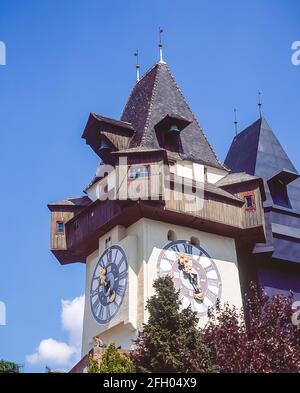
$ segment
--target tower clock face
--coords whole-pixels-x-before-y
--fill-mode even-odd
[[[158,261],[158,276],[164,276],[169,275],[173,278],[176,289],[180,290],[180,297],[183,308],[190,306],[193,311],[197,313],[199,318],[207,315],[208,307],[213,307],[221,296],[221,280],[220,275],[214,262],[207,252],[202,248],[181,239],[180,241],[172,242],[166,245],[160,254]]]
[[[96,266],[92,277],[90,291],[90,304],[92,313],[96,321],[100,324],[106,324],[115,316],[119,309],[123,300],[126,290],[127,285],[128,263],[126,255],[123,249],[117,245],[113,245],[102,254]]]

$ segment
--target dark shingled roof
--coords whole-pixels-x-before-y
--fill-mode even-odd
[[[167,115],[173,114],[181,117],[191,122],[187,127],[182,130],[180,136],[182,148],[180,154],[182,158],[193,161],[224,169],[208,142],[201,128],[185,100],[166,64],[158,63],[152,67],[134,87],[121,117],[121,121],[128,122],[133,126],[135,133],[130,143],[130,148],[141,146],[152,148],[160,148],[154,127]]]
[[[83,133],[82,138],[85,138],[87,134],[88,128],[89,127],[91,122],[97,122],[99,125],[101,129],[105,129],[105,127],[109,126],[120,128],[125,130],[128,131],[128,135],[131,136],[134,131],[132,125],[127,122],[125,122],[107,117],[93,113],[91,113],[88,122],[87,126]]]
[[[216,184],[205,182],[204,184],[204,188],[205,192],[206,192],[217,195],[236,201],[244,203],[243,202],[243,201],[236,196],[224,190],[216,185]]]
[[[297,174],[297,171],[280,143],[264,117],[263,116],[251,125],[234,138],[225,161],[225,165],[230,168],[233,172],[240,172],[244,171],[252,175],[262,178],[265,182],[266,193],[268,194],[268,187],[266,182],[277,174],[282,171],[289,171]],[[288,191],[291,204],[294,210],[300,211],[300,178],[288,185]]]
[[[284,168],[293,172],[297,171],[289,159],[286,153],[270,127],[264,117],[262,117],[236,136],[233,141],[225,160],[225,165],[229,167],[233,172],[240,172],[244,171],[252,175],[255,175],[264,179],[267,180],[280,170]]]
[[[61,200],[54,202],[48,204],[49,208],[51,206],[87,206],[91,204],[92,203],[91,199],[86,196],[74,196],[76,197],[72,197]]]
[[[250,175],[244,172],[240,172],[236,173],[231,173],[227,175],[214,184],[219,187],[223,187],[235,184],[244,183],[256,180],[259,180],[259,178],[255,176]]]
[[[134,147],[117,151],[112,153],[113,154],[120,154],[141,153],[146,153],[161,152],[165,152],[165,149],[159,148],[149,148],[145,146],[137,146],[139,147]]]

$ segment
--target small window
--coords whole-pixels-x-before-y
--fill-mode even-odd
[[[208,172],[207,167],[204,167],[204,182],[207,183],[208,181]]]
[[[292,208],[289,198],[288,193],[287,186],[284,184],[279,180],[278,180],[270,183],[269,182],[269,187],[272,199],[274,204],[277,205],[287,208]]]
[[[64,223],[62,221],[58,221],[56,224],[56,233],[59,234],[63,234],[64,232]]]
[[[128,175],[128,179],[133,180],[141,178],[148,178],[149,176],[149,170],[147,166],[133,166],[129,168]]]
[[[198,238],[194,236],[193,235],[190,239],[191,244],[195,246],[200,247],[200,242],[199,238]]]
[[[109,237],[105,239],[105,249],[109,248],[112,244],[111,238],[109,235]]]
[[[245,202],[246,210],[251,210],[255,209],[255,206],[254,195],[250,194],[249,195],[245,195]]]
[[[177,237],[174,231],[173,230],[169,230],[167,236],[167,237],[169,241],[173,241],[173,242],[177,241]]]

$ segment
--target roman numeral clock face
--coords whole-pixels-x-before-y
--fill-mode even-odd
[[[122,303],[126,290],[127,285],[128,263],[124,250],[120,246],[113,245],[102,254],[96,266],[92,277],[90,291],[90,304],[92,313],[96,321],[100,324],[106,324],[116,315]]]
[[[221,280],[220,275],[214,262],[205,250],[188,242],[181,240],[167,244],[162,251],[158,260],[158,272],[159,276],[163,276],[170,275],[173,279],[175,286],[180,292],[180,297],[183,309],[190,306],[193,311],[197,313],[199,318],[207,315],[208,307],[212,307],[216,304],[217,300],[221,298]]]

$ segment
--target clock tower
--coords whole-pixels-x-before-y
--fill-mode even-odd
[[[191,306],[198,314],[200,326],[205,323],[208,307],[213,306],[218,299],[241,308],[244,292],[243,261],[237,259],[237,247],[248,247],[265,241],[262,201],[265,197],[262,181],[257,177],[243,172],[233,173],[219,162],[202,129],[183,96],[166,63],[161,60],[150,69],[134,86],[121,116],[118,120],[91,113],[82,136],[100,160],[95,176],[85,189],[83,196],[63,200],[49,205],[51,213],[51,250],[62,265],[80,262],[86,265],[85,307],[82,346],[82,357],[92,349],[93,338],[97,336],[105,343],[112,341],[126,349],[132,348],[134,340],[148,317],[145,307],[147,299],[153,294],[153,281],[159,276],[170,275],[180,292],[183,307]]]

